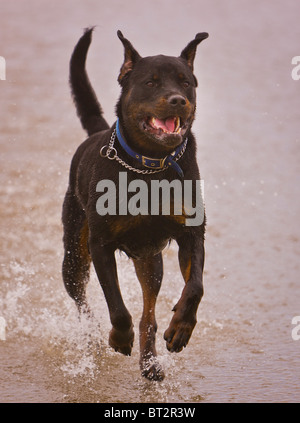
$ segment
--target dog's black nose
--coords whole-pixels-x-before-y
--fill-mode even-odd
[[[185,97],[184,97],[180,95],[176,94],[175,95],[171,95],[168,100],[169,104],[173,106],[184,106],[186,105],[186,101]]]

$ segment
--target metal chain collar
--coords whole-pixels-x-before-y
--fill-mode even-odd
[[[162,167],[164,168],[153,170],[145,170],[135,168],[131,166],[120,158],[114,145],[116,134],[116,130],[115,128],[111,136],[108,146],[104,145],[100,150],[100,156],[102,157],[106,157],[110,160],[117,160],[122,166],[131,171],[141,174],[152,174],[161,172],[167,169],[169,167],[167,166]],[[181,158],[184,153],[185,152],[187,143],[185,143],[182,149],[175,159],[175,161],[177,161]],[[104,152],[105,147],[106,148],[108,149]]]

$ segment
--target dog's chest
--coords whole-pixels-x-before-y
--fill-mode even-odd
[[[129,256],[135,258],[143,258],[148,256],[152,256],[161,252],[172,238],[176,238],[176,236],[183,226],[181,216],[125,216],[123,218],[119,216],[118,219],[113,219],[108,222],[109,229],[111,236],[115,241],[116,247],[124,252]]]

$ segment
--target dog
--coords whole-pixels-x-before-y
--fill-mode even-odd
[[[161,199],[158,214],[125,212],[121,197],[132,182],[150,190],[144,200],[152,202],[150,184],[163,181],[180,183],[189,181],[200,182],[200,176],[196,159],[196,142],[191,129],[195,117],[197,80],[193,72],[193,64],[198,44],[208,37],[208,33],[199,33],[182,51],[179,57],[160,55],[143,58],[119,30],[117,34],[124,47],[124,59],[118,78],[122,91],[116,106],[117,121],[110,127],[104,119],[102,110],[86,73],[86,60],[94,28],[87,28],[75,46],[70,62],[70,84],[73,98],[82,126],[89,136],[78,148],[71,162],[68,188],[64,200],[62,213],[64,253],[62,272],[65,288],[78,307],[79,313],[91,314],[86,297],[86,287],[89,277],[90,262],[92,262],[105,296],[112,326],[109,336],[109,345],[116,351],[126,355],[131,355],[134,338],[132,318],[123,301],[119,287],[115,257],[116,249],[125,252],[132,261],[143,292],[143,310],[139,328],[141,375],[151,380],[161,381],[165,377],[163,369],[158,360],[155,345],[157,326],[155,315],[155,305],[163,277],[162,251],[172,239],[177,241],[180,268],[185,284],[180,298],[173,310],[173,315],[168,328],[164,333],[167,349],[171,352],[179,352],[187,345],[197,321],[196,313],[203,294],[203,284],[202,279],[204,262],[205,212],[199,225],[187,225],[187,210],[182,206],[182,214],[174,212],[174,189],[170,194],[171,213],[161,213]],[[109,184],[104,188],[101,184],[106,181],[115,186],[115,200],[120,201],[117,212],[114,203],[101,215],[101,208],[113,200],[108,195]],[[120,175],[125,178],[125,185],[121,188]],[[193,206],[197,196],[193,190]],[[126,195],[132,195],[129,189]]]

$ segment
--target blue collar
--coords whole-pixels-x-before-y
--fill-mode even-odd
[[[127,154],[134,158],[141,164],[145,167],[153,169],[162,169],[169,166],[173,168],[180,176],[182,179],[184,175],[182,170],[176,162],[182,155],[186,148],[187,140],[189,139],[186,138],[183,143],[178,146],[174,151],[167,156],[161,159],[151,158],[147,157],[135,152],[129,147],[124,138],[121,132],[119,122],[119,118],[116,123],[116,133],[118,140],[120,144]]]

